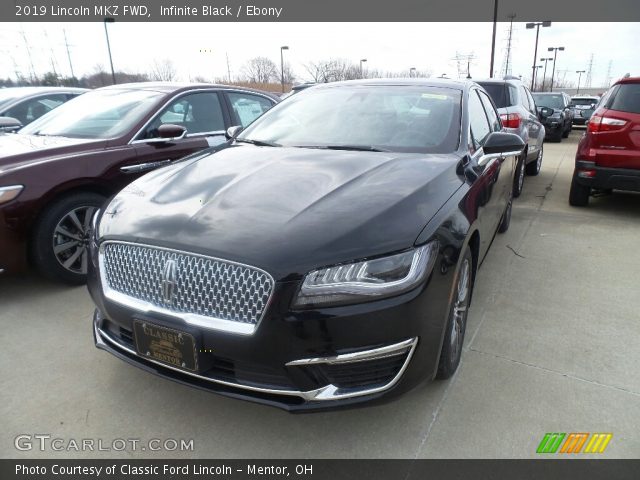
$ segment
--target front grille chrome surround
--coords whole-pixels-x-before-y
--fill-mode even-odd
[[[274,290],[275,282],[270,274],[258,268],[234,262],[188,252],[130,242],[106,241],[101,244],[99,250],[99,270],[105,297],[112,301],[146,313],[156,312],[181,318],[187,323],[204,328],[249,335],[253,333],[266,312]],[[167,273],[167,264],[172,264],[174,271]]]

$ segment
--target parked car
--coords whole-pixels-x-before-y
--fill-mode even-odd
[[[29,259],[42,273],[52,278],[72,283],[82,283],[86,277],[87,261],[86,245],[90,218],[106,199],[143,173],[176,160],[186,155],[225,142],[225,129],[232,125],[246,125],[277,102],[277,98],[252,90],[214,85],[146,83],[139,83],[102,88],[85,94],[63,105],[14,134],[0,135],[0,272],[20,271],[26,267]]]
[[[587,131],[578,144],[575,167],[570,190],[569,203],[575,206],[587,206],[590,195],[597,193],[611,193],[613,189],[640,192],[640,145],[638,134],[640,130],[640,76],[620,80],[613,85],[604,96],[587,124]]]
[[[94,218],[88,288],[97,306],[93,319],[96,345],[124,360],[163,377],[222,394],[295,410],[347,405],[406,390],[425,378],[449,378],[458,367],[476,272],[496,233],[509,229],[516,161],[525,145],[517,135],[503,132],[499,117],[488,94],[473,82],[416,80],[365,80],[325,84],[306,90],[277,105],[234,138],[237,128],[229,131],[232,141],[215,153],[202,155],[152,172],[126,187]],[[169,340],[180,353],[173,355],[152,348],[153,339]]]
[[[573,125],[585,125],[595,110],[596,106],[600,100],[600,98],[596,96],[589,96],[584,95],[580,96],[572,96],[570,105],[573,115]]]
[[[526,146],[517,166],[513,193],[515,198],[521,195],[525,175],[537,175],[541,168],[544,153],[543,146],[545,134],[545,129],[541,122],[541,116],[529,89],[517,78],[476,80],[489,94],[497,107],[505,131],[516,134],[521,137]]]
[[[545,128],[546,133],[546,137],[553,141],[560,142],[562,138],[567,138],[572,130],[573,114],[570,107],[571,99],[568,94],[561,92],[537,92],[532,94],[535,102],[538,107],[546,107],[554,110],[551,114],[542,116],[542,122]]]
[[[66,102],[88,91],[88,89],[67,87],[12,87],[0,89],[0,117],[9,117],[18,120],[20,127],[25,126]],[[17,130],[17,128],[13,128],[10,130]]]

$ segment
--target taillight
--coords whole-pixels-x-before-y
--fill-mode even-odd
[[[518,129],[520,126],[521,118],[519,114],[515,113],[509,113],[507,114],[501,114],[500,117],[502,121],[503,126],[506,128]]]
[[[596,133],[614,131],[622,129],[626,125],[627,121],[599,115],[592,115],[588,123],[588,132],[592,133]]]

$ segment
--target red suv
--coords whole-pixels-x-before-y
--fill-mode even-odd
[[[595,192],[609,192],[614,189],[640,192],[640,77],[620,79],[604,96],[587,124],[587,132],[579,142],[576,158],[576,163],[569,196],[569,204],[576,206],[587,206],[590,195]]]

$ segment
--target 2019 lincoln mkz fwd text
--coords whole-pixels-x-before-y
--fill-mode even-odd
[[[163,377],[233,397],[252,400],[296,411],[349,405],[405,391],[427,378],[450,378],[459,364],[476,272],[496,233],[509,227],[516,160],[525,145],[519,137],[504,132],[494,105],[484,90],[473,82],[412,80],[356,81],[313,86],[275,106],[243,131],[228,129],[229,142],[217,152],[196,154],[145,175],[122,190],[94,217],[88,283],[96,307],[93,324],[96,345],[124,360]]]

